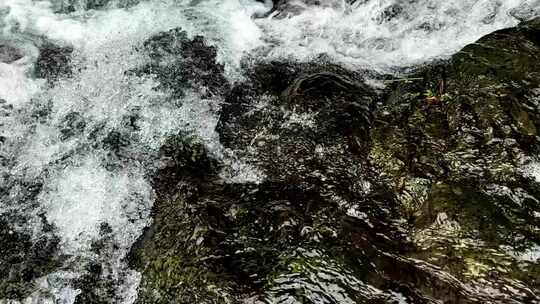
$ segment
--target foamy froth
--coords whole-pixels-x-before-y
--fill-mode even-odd
[[[205,142],[214,156],[230,166],[230,174],[223,174],[223,178],[234,182],[262,179],[256,169],[246,166],[222,149],[215,131],[221,99],[202,99],[199,92],[186,90],[186,96],[176,102],[165,102],[168,93],[155,91],[155,80],[125,72],[142,65],[146,58],[136,50],[144,41],[158,32],[181,27],[191,35],[200,34],[218,48],[219,61],[224,64],[230,82],[241,78],[240,60],[248,53],[268,59],[289,58],[308,60],[323,53],[341,63],[354,67],[368,67],[382,70],[409,65],[449,54],[487,33],[500,28],[515,25],[518,21],[512,14],[537,14],[539,1],[416,1],[405,4],[401,1],[358,1],[353,6],[339,0],[321,8],[300,3],[294,13],[259,19],[250,18],[254,13],[261,15],[271,7],[252,0],[144,1],[130,8],[115,8],[114,1],[101,10],[75,11],[68,14],[56,12],[61,2],[21,0],[0,0],[0,42],[14,46],[22,52],[23,57],[11,63],[0,62],[0,99],[13,106],[0,119],[0,134],[6,138],[0,149],[6,160],[2,165],[0,182],[11,185],[11,192],[0,203],[0,212],[16,212],[27,218],[27,226],[18,227],[22,231],[30,231],[36,239],[45,232],[38,215],[42,213],[54,228],[53,233],[59,237],[61,254],[67,257],[58,270],[38,280],[39,289],[27,301],[43,301],[47,303],[72,303],[80,292],[71,283],[83,274],[89,262],[101,262],[117,287],[118,302],[133,303],[139,275],[127,267],[125,257],[133,243],[151,221],[150,215],[154,194],[148,180],[157,151],[167,136],[183,131],[194,133]],[[60,79],[54,87],[48,87],[45,80],[32,78],[32,69],[43,41],[51,41],[58,45],[73,47],[72,61],[73,75]],[[78,131],[66,137],[62,130],[67,121],[81,124]],[[22,189],[32,183],[39,184],[39,193],[29,198]],[[96,241],[106,242],[108,251],[98,254],[90,249]],[[104,144],[112,134],[120,134],[118,147]],[[124,122],[129,116],[138,116],[137,129]],[[396,13],[387,15],[392,4]]]
[[[291,13],[277,13],[257,23],[265,30],[267,40],[271,46],[267,50],[267,56],[278,58],[292,58],[302,60],[309,60],[321,54],[327,54],[335,61],[355,68],[370,68],[389,73],[393,69],[421,63],[436,58],[449,56],[465,45],[497,29],[513,26],[519,22],[518,18],[529,18],[540,13],[540,0],[471,0],[449,1],[424,0],[414,1],[387,0],[369,1],[347,1],[333,0],[322,2],[327,5],[316,6],[303,4],[304,1],[291,1],[293,9]]]

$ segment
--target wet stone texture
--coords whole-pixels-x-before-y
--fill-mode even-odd
[[[333,0],[301,0],[297,1],[283,0],[272,0],[272,9],[264,16],[273,15],[273,17],[278,19],[293,15],[297,15],[304,9],[309,6],[314,6],[333,7],[340,8],[344,1],[349,4],[353,4],[358,1],[358,3],[362,1],[354,0],[337,1]],[[256,0],[263,3],[268,1],[262,0]]]
[[[265,178],[256,182],[223,181],[219,174],[223,164],[209,156],[204,144],[192,134],[173,135],[160,150],[160,159],[165,165],[152,178],[157,197],[154,207],[154,221],[134,247],[130,256],[131,266],[143,273],[137,303],[402,303],[538,303],[540,268],[534,253],[540,243],[540,186],[534,173],[540,123],[540,19],[513,28],[495,32],[464,48],[449,60],[424,66],[402,79],[343,69],[322,59],[308,63],[251,61],[245,63],[246,79],[229,87],[216,60],[214,48],[206,46],[202,38],[187,39],[179,30],[157,35],[145,44],[152,62],[138,73],[154,74],[164,89],[172,90],[189,82],[209,87],[211,96],[224,98],[217,130],[223,147],[263,172]],[[184,55],[196,49],[187,59],[170,61],[166,68],[159,64],[163,58],[174,58],[179,47]],[[375,90],[366,84],[368,77],[387,83],[385,90]]]
[[[70,67],[71,53],[73,52],[73,48],[68,46],[59,46],[49,42],[45,42],[39,49],[39,55],[36,63],[34,72],[36,77],[46,79],[48,83],[52,85],[60,77],[71,76],[71,65]]]
[[[20,59],[24,56],[21,51],[17,48],[8,44],[6,44],[0,43],[0,62],[7,63],[11,63]]]
[[[33,210],[38,205],[37,197],[41,190],[42,184],[38,178],[31,181],[11,179],[9,175],[4,171],[1,176],[0,191],[0,201],[4,204],[0,214],[0,299],[23,300],[38,289],[36,283],[38,279],[52,272],[60,266],[64,258],[59,252],[60,238],[53,233],[54,227],[47,220],[44,212],[37,210],[35,219],[31,219],[29,210]],[[12,159],[0,154],[0,161],[3,169],[12,164]],[[38,236],[33,229],[28,229],[30,221],[42,232]]]
[[[203,96],[206,97],[218,96],[229,90],[229,85],[224,76],[224,69],[222,65],[216,63],[217,52],[215,48],[205,45],[203,36],[196,36],[192,39],[187,38],[187,33],[179,29],[174,29],[167,32],[161,33],[144,42],[144,49],[147,53],[150,59],[148,63],[134,72],[139,75],[151,75],[155,76],[159,83],[157,89],[170,92],[172,98],[180,98],[184,96],[184,89],[191,88],[204,92]]]
[[[57,254],[57,247],[59,240],[55,237],[44,235],[34,241],[29,234],[18,230],[16,226],[24,219],[20,218],[13,214],[0,214],[0,241],[2,245],[0,248],[0,298],[23,299],[35,289],[34,280],[48,273],[60,265],[61,258]]]
[[[58,13],[66,14],[84,10],[102,10],[108,8],[128,8],[136,5],[141,2],[138,0],[117,0],[113,1],[109,0],[57,0],[52,2],[54,11]]]
[[[515,259],[516,254],[538,246],[540,230],[538,181],[525,169],[538,153],[538,146],[540,67],[540,24],[538,19],[527,24],[493,33],[466,47],[446,62],[426,67],[416,75],[422,81],[400,82],[393,86],[384,106],[377,111],[377,123],[372,130],[371,162],[397,194],[410,237],[418,248],[408,256],[429,262],[464,283],[475,292],[482,291],[492,298],[488,301],[505,303],[511,299],[520,303],[538,302],[538,262]],[[465,294],[468,301],[474,298]]]

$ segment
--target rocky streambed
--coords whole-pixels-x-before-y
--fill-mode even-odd
[[[321,59],[309,63],[256,61],[246,66],[249,77],[228,89],[212,66],[212,79],[195,79],[208,83],[210,90],[225,95],[217,130],[224,146],[264,171],[264,180],[251,183],[224,183],[218,176],[220,164],[211,158],[197,139],[180,134],[161,148],[160,156],[168,161],[166,167],[157,172],[153,183],[158,195],[154,208],[154,222],[132,250],[131,262],[143,275],[138,302],[143,303],[234,303],[240,301],[256,303],[534,303],[540,300],[538,252],[540,213],[538,178],[538,128],[540,124],[540,24],[538,19],[487,35],[446,60],[421,67],[402,78],[348,70]],[[174,30],[159,38],[160,50],[182,38],[182,45],[199,45],[198,37],[190,41]],[[188,59],[197,69],[208,70],[208,59],[201,50]],[[373,89],[368,81],[385,83],[385,88]]]
[[[356,68],[325,54],[309,60],[259,56],[269,52],[263,48],[247,54],[231,69],[214,39],[194,34],[180,26],[149,35],[141,44],[94,57],[73,46],[46,41],[40,44],[33,73],[51,93],[23,109],[1,99],[2,115],[32,122],[18,135],[8,121],[1,125],[13,132],[0,138],[2,169],[0,227],[0,303],[472,303],[540,303],[540,18],[529,18],[516,26],[492,32],[448,57],[394,70]],[[24,137],[55,143],[59,152],[45,160],[43,170],[28,166],[13,152],[40,150],[24,148]],[[301,11],[303,5],[278,1],[270,12],[258,15],[278,18]],[[25,56],[14,45],[0,45],[0,61],[10,65]],[[55,98],[80,99],[77,103],[55,106]],[[397,5],[385,15],[389,20],[402,12]],[[56,127],[51,136],[39,132],[45,125]],[[130,101],[107,108],[113,97]],[[58,10],[76,10],[71,3],[63,3]],[[125,55],[137,64],[118,64]],[[89,93],[81,93],[87,83],[95,83]],[[192,10],[186,17],[203,23]],[[140,86],[151,87],[148,93],[135,90]],[[98,3],[85,9],[99,8],[107,3]],[[81,195],[64,200],[74,192]],[[110,193],[124,193],[120,199]]]

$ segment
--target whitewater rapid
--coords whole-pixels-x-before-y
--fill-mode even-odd
[[[78,10],[68,13],[56,12],[65,4],[61,1],[0,0],[0,44],[15,47],[23,56],[12,62],[0,62],[0,98],[3,102],[0,119],[1,151],[0,183],[9,188],[7,194],[0,197],[0,214],[16,214],[25,220],[15,228],[38,240],[45,234],[59,237],[61,253],[66,257],[56,271],[36,280],[40,288],[27,299],[26,303],[73,303],[80,291],[71,283],[82,275],[90,262],[100,263],[115,286],[118,303],[134,303],[140,275],[128,267],[125,260],[131,246],[151,222],[151,209],[155,195],[148,179],[149,174],[160,167],[155,158],[166,137],[181,131],[194,134],[204,142],[211,152],[230,169],[221,176],[227,181],[258,180],[265,178],[257,170],[242,163],[221,147],[215,128],[222,99],[203,97],[201,92],[186,90],[185,97],[175,103],[166,102],[170,93],[153,90],[157,86],[156,79],[125,73],[145,64],[146,57],[139,50],[144,41],[159,32],[180,27],[190,35],[203,35],[218,51],[218,59],[225,67],[227,77],[231,83],[242,78],[242,60],[311,60],[322,55],[350,68],[370,69],[387,73],[451,55],[465,45],[494,30],[516,25],[522,19],[528,19],[540,14],[540,1],[526,0],[393,1],[389,0],[356,1],[353,5],[342,1],[328,1],[326,5],[312,6],[291,0],[291,10],[282,12],[270,12],[271,4],[248,0],[176,0],[145,1],[128,8],[121,8],[114,2],[99,10]],[[72,48],[72,75],[60,78],[52,88],[45,80],[32,77],[34,65],[39,55],[39,48],[46,42]],[[65,139],[61,133],[67,118],[79,120],[85,124],[83,130]],[[99,144],[115,131],[125,142],[119,152]],[[91,248],[96,241],[106,242],[104,253],[96,254]],[[124,120],[133,114],[139,117],[137,128],[127,125]],[[25,188],[37,184],[39,192],[29,198]],[[42,214],[54,228],[51,232],[42,223]],[[105,239],[103,234],[105,225],[110,232]]]

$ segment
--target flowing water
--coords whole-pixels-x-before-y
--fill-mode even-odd
[[[360,68],[392,73],[432,60],[446,57],[482,36],[498,29],[513,26],[540,13],[540,0],[507,0],[399,1],[395,0],[331,1],[315,6],[292,0],[286,10],[271,12],[271,3],[252,0],[211,0],[69,1],[0,0],[0,216],[10,221],[10,229],[29,236],[32,243],[55,240],[60,249],[54,269],[35,279],[39,287],[25,302],[30,303],[73,303],[80,290],[73,284],[91,262],[100,264],[113,283],[118,303],[133,303],[141,275],[128,267],[124,259],[134,242],[151,222],[150,211],[155,197],[148,176],[161,166],[156,160],[157,151],[168,135],[182,131],[192,133],[204,141],[213,155],[227,165],[222,175],[223,180],[250,181],[265,179],[258,170],[244,164],[222,148],[215,130],[221,99],[187,88],[180,100],[170,103],[170,92],[154,90],[157,80],[127,72],[143,65],[147,59],[139,50],[146,39],[162,31],[180,27],[191,35],[201,35],[218,50],[218,59],[225,67],[227,78],[231,83],[242,78],[241,61],[256,58],[260,60],[289,59],[308,61],[321,55],[350,68]],[[49,43],[71,49],[71,73],[60,76],[53,86],[45,79],[34,77],[33,71],[41,49]],[[137,116],[139,122],[136,127],[128,123],[131,116]],[[95,244],[100,243],[105,249],[95,253]]]

